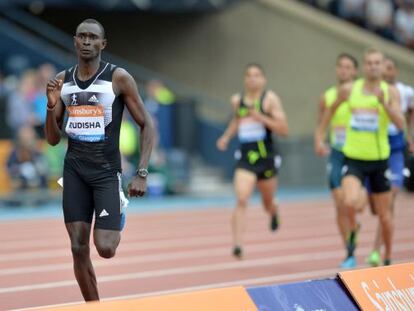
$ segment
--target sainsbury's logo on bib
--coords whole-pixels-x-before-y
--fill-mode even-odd
[[[87,142],[96,142],[103,141],[105,137],[104,112],[104,108],[100,105],[83,105],[81,106],[71,106],[67,107],[69,115],[67,124],[65,130],[69,137],[75,140]]]

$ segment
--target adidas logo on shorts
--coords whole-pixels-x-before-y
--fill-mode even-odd
[[[102,217],[109,216],[109,214],[104,208],[101,213],[100,212],[99,217]]]
[[[94,103],[98,103],[99,101],[95,95],[93,95],[89,98],[88,102]]]

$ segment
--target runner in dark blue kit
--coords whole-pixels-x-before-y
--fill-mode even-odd
[[[127,71],[114,65],[101,61],[101,53],[106,44],[104,27],[94,19],[86,19],[77,27],[74,42],[78,58],[77,65],[60,73],[48,83],[46,91],[48,100],[45,132],[48,144],[55,145],[61,140],[63,127],[69,139],[68,148],[64,163],[63,190],[63,205],[64,219],[71,243],[75,275],[85,301],[99,300],[96,277],[90,257],[90,248],[89,243],[92,219],[95,213],[93,236],[94,243],[100,256],[106,258],[113,257],[119,244],[123,216],[121,206],[120,187],[121,165],[119,147],[119,135],[124,105],[141,129],[140,133],[141,155],[136,175],[128,186],[128,196],[141,196],[145,194],[147,187],[146,179],[148,174],[147,168],[154,138],[154,129],[150,118],[139,95],[135,81]],[[64,125],[65,114],[68,118]]]

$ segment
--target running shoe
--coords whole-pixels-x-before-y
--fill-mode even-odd
[[[367,258],[366,261],[366,263],[373,267],[375,267],[379,266],[381,262],[381,258],[380,254],[378,250],[373,250]]]
[[[349,257],[348,257],[341,263],[340,268],[345,269],[350,269],[356,267],[356,260],[355,256],[351,256]]]
[[[392,264],[391,259],[385,259],[383,263],[385,265],[383,266],[388,266]]]
[[[237,259],[241,259],[243,255],[243,252],[241,247],[239,246],[235,246],[233,250],[233,256],[237,258]]]
[[[279,218],[277,214],[271,216],[271,220],[270,227],[271,231],[276,231],[278,229],[279,225]]]

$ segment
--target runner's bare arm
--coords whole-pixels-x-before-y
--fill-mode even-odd
[[[125,69],[117,68],[113,74],[114,92],[118,95],[122,95],[125,103],[131,115],[140,128],[140,151],[141,149],[140,159],[138,167],[141,168],[147,168],[148,166],[151,153],[154,142],[154,127],[150,116],[146,110],[142,100],[139,95],[137,86],[133,78]]]
[[[55,78],[50,80],[47,85],[46,89],[47,101],[47,112],[44,130],[46,138],[48,143],[53,146],[58,144],[61,138],[61,130],[65,108],[61,100],[60,95],[63,84],[64,76],[64,72],[60,72]]]
[[[407,138],[408,148],[410,153],[414,154],[414,107],[413,107],[409,109],[407,113]]]
[[[321,126],[325,113],[327,109],[326,107],[326,103],[324,94],[321,94],[319,102],[318,113],[317,126],[315,131],[314,140],[314,149],[316,154],[322,156],[326,156],[329,152],[329,151],[326,145],[325,147],[324,140],[324,134],[322,135],[317,135],[319,127]]]
[[[268,116],[262,113],[255,110],[251,110],[250,113],[251,116],[261,122],[264,123],[267,128],[281,136],[287,136],[289,131],[287,119],[281,101],[279,97],[276,93],[270,91],[265,99],[264,107],[264,111],[268,113]]]
[[[326,103],[324,94],[321,94],[319,103],[318,112],[318,126],[321,123],[324,113],[326,109]]]
[[[220,138],[217,140],[216,145],[219,150],[224,151],[227,149],[228,144],[232,138],[236,135],[238,129],[238,125],[239,121],[237,115],[236,116],[237,111],[240,101],[240,94],[236,94],[231,97],[231,103],[233,111],[233,116],[228,125],[226,129]]]
[[[344,102],[348,99],[352,87],[352,83],[348,83],[343,85],[339,89],[337,98],[333,104],[329,108],[325,108],[322,118],[315,132],[314,141],[314,147],[316,154],[323,156],[328,153],[327,148],[325,145],[325,135],[333,116],[335,113],[337,108]]]
[[[378,97],[379,100],[383,105],[391,121],[398,129],[403,130],[405,129],[406,125],[405,119],[400,107],[400,98],[399,93],[395,86],[390,85],[389,87],[389,91],[390,97],[388,101],[385,101],[383,95],[383,91]]]

